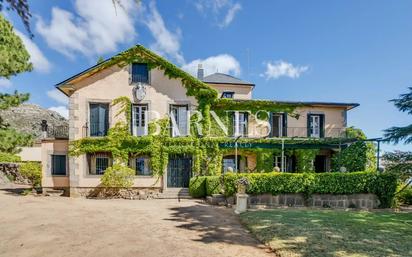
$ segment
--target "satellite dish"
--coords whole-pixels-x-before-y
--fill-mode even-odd
[[[146,85],[140,82],[133,88],[133,95],[136,101],[141,101],[145,98],[146,94]]]

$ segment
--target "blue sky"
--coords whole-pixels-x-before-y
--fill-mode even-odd
[[[20,20],[14,13],[4,13],[20,33],[30,51],[35,68],[33,72],[19,75],[10,81],[0,80],[0,92],[11,92],[15,90],[32,93],[30,102],[65,113],[66,100],[53,89],[55,84],[95,64],[99,56],[107,58],[135,44],[140,43],[158,52],[176,64],[193,73],[198,62],[202,62],[208,73],[218,71],[232,74],[255,83],[254,98],[282,100],[358,102],[361,106],[349,112],[348,119],[349,124],[363,129],[370,138],[382,136],[382,130],[394,125],[403,126],[411,123],[411,117],[397,111],[388,100],[406,92],[408,86],[412,86],[412,1],[328,1],[258,1],[216,0],[143,1],[138,6],[131,0],[122,0],[122,7],[113,8],[112,0],[77,0],[65,1],[29,1],[33,16],[31,26],[35,36],[33,42],[29,40]],[[411,146],[401,144],[396,146],[384,145],[385,150],[411,150]]]

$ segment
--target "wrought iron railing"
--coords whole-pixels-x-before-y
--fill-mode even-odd
[[[47,134],[46,137],[48,138],[52,138],[67,139],[69,136],[69,127],[65,125],[60,125],[62,126],[47,126],[47,131],[46,129]]]
[[[106,136],[108,132],[109,127],[109,123],[91,122],[92,123],[86,122],[82,129],[83,129],[83,137],[89,137],[89,136],[93,137],[97,137]]]
[[[149,83],[149,79],[148,76],[144,76],[136,74],[132,74],[132,83],[140,83],[138,82],[145,83]]]

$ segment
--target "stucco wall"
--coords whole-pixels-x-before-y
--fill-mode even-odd
[[[42,158],[41,153],[41,146],[35,146],[33,147],[22,147],[21,150],[17,155],[20,156],[22,161],[33,161],[40,162]]]
[[[214,84],[207,84],[210,86],[215,89],[219,92],[218,97],[221,97],[222,93],[226,91],[233,92],[235,92],[234,97],[234,99],[252,99],[252,92],[253,88],[252,86],[242,85],[232,85]]]
[[[58,155],[67,155],[68,149],[68,140],[43,140],[42,143],[41,153],[42,165],[42,187],[49,188],[55,188],[53,187],[60,188],[69,187],[69,178],[68,174],[65,176],[52,176],[51,171],[51,155],[55,154]],[[66,173],[69,169],[68,164],[66,161]]]
[[[289,116],[287,121],[288,125],[288,131],[287,135],[290,137],[294,136],[299,137],[307,137],[307,114],[325,114],[325,137],[337,137],[343,132],[346,125],[345,115],[346,109],[337,107],[300,107],[295,110],[299,115],[298,119]]]
[[[86,124],[89,119],[89,103],[94,102],[104,102],[109,103],[113,100],[119,97],[124,96],[129,97],[134,103],[133,92],[133,86],[129,85],[129,72],[128,67],[121,68],[117,67],[110,67],[80,82],[74,86],[79,89],[70,97],[69,105],[69,140],[76,140],[85,137],[87,134]],[[164,75],[163,71],[156,69],[150,70],[150,86],[147,87],[145,100],[138,102],[148,105],[149,111],[155,111],[159,113],[158,117],[153,113],[149,113],[149,120],[163,118],[170,112],[169,108],[170,104],[188,104],[191,110],[197,109],[197,102],[195,98],[186,96],[186,90],[179,79],[170,79]],[[93,187],[100,184],[100,175],[88,175],[86,156],[70,157],[70,184],[74,187]],[[139,187],[157,187],[161,186],[161,180],[153,177],[137,177],[134,182],[134,186]],[[119,121],[124,120],[124,115],[116,116],[120,107],[114,106],[110,106],[109,115],[109,125],[112,126]]]

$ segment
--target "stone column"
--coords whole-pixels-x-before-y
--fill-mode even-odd
[[[247,211],[247,207],[248,201],[249,196],[247,194],[243,193],[237,193],[236,196],[236,206],[235,213],[238,214],[242,213]]]

